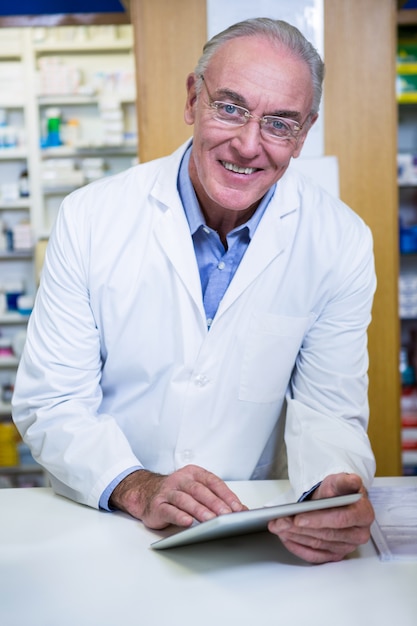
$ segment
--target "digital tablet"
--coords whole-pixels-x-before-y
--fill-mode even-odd
[[[151,548],[158,550],[183,546],[189,544],[213,540],[230,536],[234,536],[267,530],[267,525],[269,521],[277,518],[294,515],[305,512],[348,505],[357,501],[361,498],[361,494],[351,494],[347,495],[315,500],[308,500],[300,502],[259,508],[222,515],[207,521],[196,524],[167,537],[157,540],[151,544]]]

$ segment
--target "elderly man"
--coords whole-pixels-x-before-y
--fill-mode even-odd
[[[287,166],[301,151],[308,131],[317,119],[324,69],[319,55],[299,31],[285,22],[259,18],[234,25],[207,43],[195,72],[188,76],[185,121],[194,127],[192,140],[168,157],[140,165],[76,191],[64,201],[48,247],[44,271],[16,384],[13,418],[37,460],[48,470],[55,491],[96,508],[124,510],[153,529],[175,524],[182,527],[245,507],[223,481],[273,477],[287,458],[289,477],[297,498],[319,498],[362,491],[361,501],[343,508],[312,512],[271,522],[268,530],[278,535],[291,552],[310,562],[339,560],[367,540],[374,513],[365,493],[376,467],[367,436],[367,331],[375,286],[371,232],[348,207]]]

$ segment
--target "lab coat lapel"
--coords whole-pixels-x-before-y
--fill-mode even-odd
[[[237,270],[235,275],[220,304],[217,314],[219,317],[265,269],[275,259],[280,256],[293,239],[298,222],[299,210],[299,199],[292,175],[288,172],[283,179],[279,182],[275,194],[259,224],[252,240]],[[280,282],[281,274],[285,269],[285,265],[284,261],[276,264],[276,281]]]
[[[205,319],[200,278],[191,235],[186,217],[177,188],[177,178],[180,161],[187,146],[185,145],[176,151],[170,158],[166,160],[159,174],[151,193],[158,206],[155,224],[155,234],[163,251],[169,259],[175,271],[184,285],[200,311],[203,319]]]
[[[279,257],[293,239],[298,221],[298,211],[300,200],[295,175],[288,170],[285,175],[278,183],[276,191],[239,266],[237,271],[220,304],[216,317],[220,316],[265,269],[275,258]],[[156,235],[163,249],[198,308],[203,319],[205,319],[200,278],[192,240],[187,221],[177,188],[177,178],[180,161],[188,144],[188,142],[165,161],[151,194],[159,205],[159,211],[156,228]],[[285,263],[277,264],[277,281],[281,280],[278,272],[283,272],[285,268]]]

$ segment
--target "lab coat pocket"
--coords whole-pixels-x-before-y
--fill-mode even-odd
[[[275,402],[284,396],[304,336],[311,323],[311,317],[293,317],[268,314],[254,316],[251,323],[242,361],[239,391],[239,399],[245,401],[263,403]]]

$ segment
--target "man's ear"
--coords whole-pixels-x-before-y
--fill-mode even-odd
[[[184,119],[186,124],[190,125],[194,124],[195,118],[195,104],[197,99],[196,84],[197,79],[196,75],[193,73],[188,75],[186,83],[187,96],[184,113]]]

